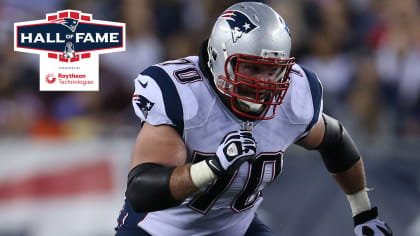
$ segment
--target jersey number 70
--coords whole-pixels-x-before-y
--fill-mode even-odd
[[[283,152],[279,152],[275,153],[261,153],[256,156],[256,161],[251,164],[248,177],[241,192],[234,197],[230,208],[237,213],[252,207],[261,195],[261,191],[270,183],[274,180],[281,171],[282,167],[282,160]],[[195,196],[188,204],[189,207],[202,214],[207,214],[217,200],[230,186],[236,177],[238,172],[237,170],[236,172],[229,176],[215,181],[206,191]],[[203,153],[194,151],[193,156],[193,162],[195,163],[206,159],[210,156],[216,155],[213,153]]]

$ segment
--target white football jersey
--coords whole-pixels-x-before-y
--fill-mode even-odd
[[[252,123],[253,127],[252,132],[257,144],[257,159],[253,164],[245,163],[232,175],[228,178],[217,180],[206,188],[190,197],[177,207],[145,214],[138,222],[138,226],[153,235],[243,235],[253,219],[255,212],[262,200],[261,192],[275,179],[282,169],[283,154],[287,147],[300,138],[306,135],[310,128],[319,120],[322,113],[322,87],[316,75],[296,64],[290,73],[291,83],[284,100],[282,104],[277,107],[275,118],[268,120],[256,121]],[[226,133],[243,128],[243,122],[236,117],[222,102],[212,87],[209,80],[205,78],[198,65],[198,56],[193,56],[177,60],[164,62],[150,67],[144,71],[134,80],[135,88],[133,103],[136,115],[144,122],[154,125],[166,124],[174,127],[183,139],[187,148],[188,155],[187,162],[198,162],[205,159],[209,156],[214,155],[220,142]]]

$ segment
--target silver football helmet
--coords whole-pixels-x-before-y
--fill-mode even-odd
[[[269,6],[258,2],[241,2],[233,5],[224,11],[217,20],[210,36],[207,50],[209,57],[208,66],[214,78],[214,82],[218,90],[223,94],[230,97],[232,110],[242,116],[253,119],[270,119],[274,117],[276,106],[282,103],[290,83],[289,72],[295,61],[294,57],[290,59],[291,41],[290,33],[286,23],[280,15]],[[270,69],[275,76],[272,80],[263,79],[258,76],[251,76],[240,71],[241,66],[254,67],[259,71],[259,66]]]

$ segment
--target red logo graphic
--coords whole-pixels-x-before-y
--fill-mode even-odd
[[[51,84],[55,82],[56,80],[56,79],[52,73],[48,73],[50,74],[47,74],[45,78],[47,83]]]

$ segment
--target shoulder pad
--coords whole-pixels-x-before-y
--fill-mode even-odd
[[[304,136],[318,121],[322,112],[322,86],[316,75],[311,71],[296,64],[294,65],[290,74],[291,79],[291,83],[284,102],[284,106],[281,106],[290,123],[295,124],[305,125],[307,126],[302,136]]]
[[[309,83],[312,98],[313,106],[314,113],[310,123],[306,131],[310,130],[319,120],[321,116],[322,112],[322,96],[323,90],[322,85],[316,74],[310,70],[302,66],[301,67],[306,75],[306,77]]]
[[[168,74],[161,68],[157,66],[152,66],[140,73],[140,75],[134,80],[135,86],[135,91],[133,97],[133,104],[136,115],[142,120],[154,125],[166,124],[174,126],[174,127],[180,135],[182,137],[184,127],[183,110],[181,101],[176,86]]]

